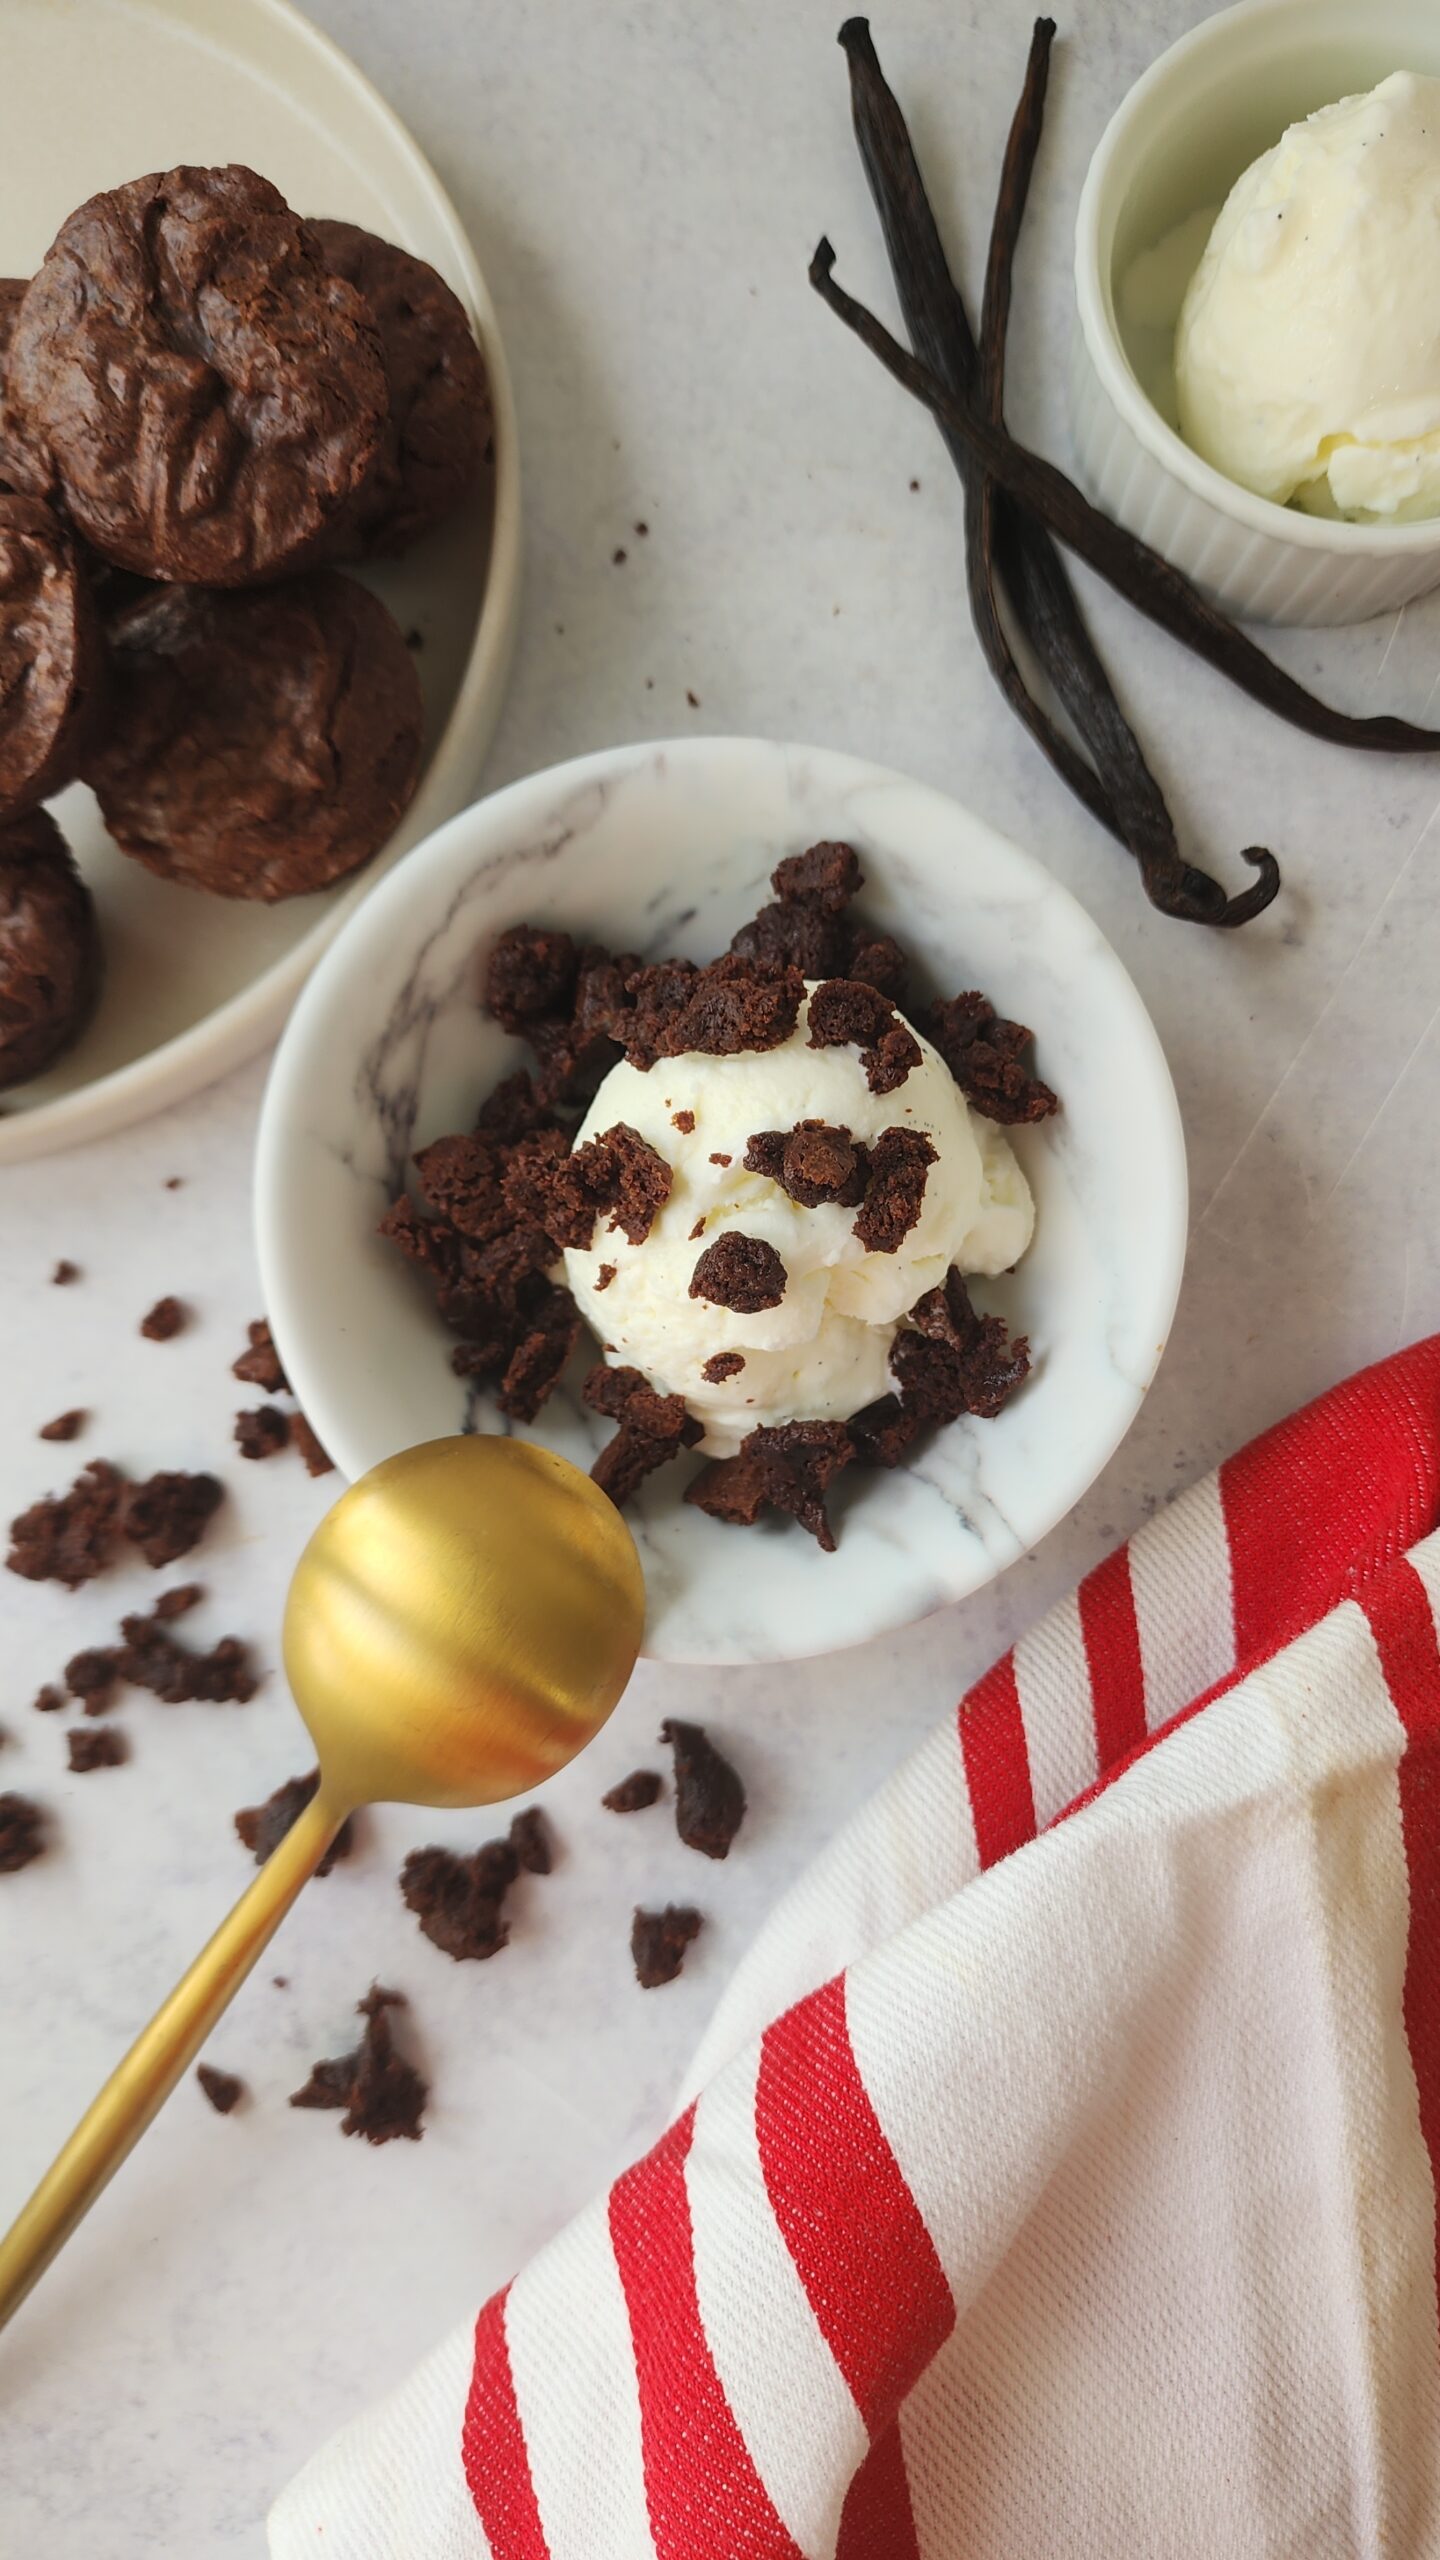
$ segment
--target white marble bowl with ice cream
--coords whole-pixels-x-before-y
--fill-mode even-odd
[[[1034,1237],[1013,1273],[1005,1267],[1026,1230],[1024,1189],[947,1080],[930,1085],[928,1065],[883,1102],[869,1096],[854,1052],[835,1053],[854,1083],[843,1113],[813,1051],[782,1061],[787,1083],[721,1097],[720,1060],[671,1060],[652,1070],[630,1112],[663,1110],[675,1161],[674,1111],[705,1110],[712,1153],[738,1152],[720,1134],[817,1115],[868,1133],[867,1105],[893,1126],[905,1108],[946,1131],[947,1172],[908,1246],[942,1261],[962,1226],[972,1242],[975,1303],[1031,1338],[1034,1373],[999,1416],[929,1434],[893,1475],[851,1471],[830,1497],[840,1548],[828,1557],[791,1521],[731,1528],[679,1500],[693,1458],[655,1476],[632,1510],[650,1594],[646,1652],[673,1661],[752,1662],[803,1656],[874,1638],[981,1587],[1064,1518],[1125,1434],[1159,1362],[1178,1292],[1187,1229],[1184,1143],[1166,1061],[1134,986],[1098,929],[1041,865],[936,791],[838,753],[732,738],[623,747],[523,780],[468,809],[417,850],[359,909],[308,986],[279,1049],[262,1116],[256,1175],[257,1227],[266,1305],[292,1385],[321,1438],[352,1477],[404,1445],[463,1428],[506,1427],[449,1368],[451,1339],[403,1258],[375,1232],[384,1205],[410,1178],[416,1149],[472,1122],[478,1103],[524,1054],[477,1006],[480,970],[497,935],[526,920],[645,953],[712,958],[765,899],[774,864],[823,837],[854,843],[866,873],[862,910],[912,955],[920,1001],[976,986],[1038,1033],[1037,1068],[1063,1100],[1057,1117],[1007,1134],[1035,1207]],[[566,1385],[527,1433],[588,1466],[609,1431]],[[822,1209],[806,1246],[826,1290],[843,1263],[860,1306],[866,1277]],[[771,1185],[765,1216],[784,1218],[789,1206]],[[892,1281],[909,1297],[915,1263]]]

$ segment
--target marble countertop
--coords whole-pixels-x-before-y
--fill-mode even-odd
[[[851,285],[889,309],[882,254],[852,144],[835,5],[568,0],[319,0],[315,13],[405,115],[464,211],[495,294],[516,374],[527,489],[528,583],[517,676],[488,770],[494,784],[584,749],[684,728],[800,737],[868,754],[948,789],[1047,860],[1112,936],[1153,1012],[1176,1076],[1192,1153],[1192,1251],[1173,1344],[1136,1430],[1073,1518],[986,1594],[872,1652],[778,1672],[640,1673],[603,1743],[550,1791],[560,1863],[519,1900],[513,1944],[494,1964],[453,1967],[421,1941],[394,1888],[398,1856],[423,1837],[478,1842],[484,1817],[368,1816],[355,1857],[309,1893],[212,2043],[252,2094],[228,2121],[183,2088],[0,2347],[0,2547],[53,2560],[260,2557],[271,2495],[333,2426],[382,2391],[655,2132],[722,1981],[783,1884],[1006,1641],[1140,1519],[1248,1434],[1349,1369],[1440,1323],[1440,1169],[1434,1142],[1440,972],[1436,765],[1343,755],[1283,729],[1081,579],[1099,636],[1195,850],[1235,881],[1241,844],[1268,841],[1287,875],[1281,903],[1235,938],[1166,923],[998,705],[969,632],[956,486],[931,428],[807,293],[804,265],[823,228]],[[262,1064],[105,1145],[6,1173],[0,1239],[6,1377],[0,1487],[6,1517],[91,1451],[133,1467],[219,1464],[233,1498],[201,1558],[209,1631],[249,1635],[270,1667],[288,1566],[331,1491],[288,1458],[248,1467],[229,1446],[233,1359],[259,1306],[246,1197]],[[0,2218],[18,2203],[125,2044],[248,1876],[229,1816],[305,1765],[303,1737],[276,1673],[245,1709],[124,1704],[131,1763],[87,1778],[65,1773],[62,1721],[31,1714],[33,1691],[153,1587],[142,1567],[75,1595],[6,1579],[0,1779],[53,1809],[54,1851],[0,1891]],[[1063,456],[1071,220],[1087,157],[1124,86],[1202,10],[1191,0],[1088,0],[1061,28],[1048,131],[1016,290],[1011,419]],[[901,0],[874,24],[972,288],[1031,13],[1019,0]],[[283,2102],[317,2055],[343,2049],[351,2005],[375,1975],[410,1993],[415,2044],[435,2087],[425,2142],[371,2152]],[[599,1791],[652,1750],[663,1713],[701,1718],[743,1768],[753,1810],[728,1865],[700,1874],[663,1819],[613,1820]],[[1359,631],[1278,635],[1275,654],[1351,706],[1431,714],[1440,680],[1440,600]],[[642,1996],[625,1957],[634,1900],[698,1897],[710,1922],[678,1985]],[[192,1305],[190,1329],[166,1346],[137,1340],[139,1316],[165,1290]],[[95,1415],[73,1452],[38,1445],[39,1423],[74,1403]],[[59,1255],[83,1268],[73,1288],[48,1285]]]

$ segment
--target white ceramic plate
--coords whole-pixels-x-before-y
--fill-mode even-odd
[[[456,817],[367,900],[316,971],[281,1042],[262,1112],[256,1175],[257,1230],[266,1304],[291,1382],[323,1441],[351,1477],[404,1446],[466,1427],[504,1428],[450,1373],[450,1338],[403,1258],[374,1231],[415,1147],[472,1122],[478,1102],[522,1054],[476,1007],[479,961],[493,938],[521,919],[649,953],[712,957],[765,897],[773,864],[821,837],[853,841],[866,868],[865,911],[901,936],[934,994],[976,985],[1038,1032],[1040,1069],[1063,1097],[1061,1116],[1014,1135],[1037,1200],[1037,1237],[1017,1273],[975,1293],[1031,1338],[1036,1372],[997,1420],[953,1425],[892,1475],[851,1474],[835,1502],[840,1551],[827,1557],[791,1522],[729,1529],[679,1502],[686,1460],[658,1476],[631,1513],[648,1575],[647,1653],[673,1661],[748,1662],[800,1657],[873,1638],[976,1590],[1066,1515],[1124,1436],[1158,1365],[1178,1292],[1188,1220],[1183,1134],[1166,1060],[1133,984],[1092,921],[1040,865],[938,792],[839,754],[733,738],[614,749],[516,783]],[[529,1433],[587,1466],[607,1431],[562,1390]]]
[[[401,560],[364,572],[407,631],[418,630],[427,726],[423,779],[400,829],[362,875],[318,895],[268,908],[211,898],[162,882],[122,856],[105,835],[91,793],[76,785],[53,805],[98,901],[108,969],[102,1005],[85,1038],[46,1076],[0,1100],[0,1163],[98,1136],[177,1099],[256,1053],[275,1033],[316,958],[379,872],[471,797],[499,710],[512,654],[519,595],[520,495],[513,398],[494,311],[458,216],[408,133],[350,62],[282,0],[5,0],[0,98],[0,275],[31,273],[67,213],[89,194],[158,167],[243,160],[274,181],[299,212],[344,216],[412,248],[439,269],[470,311],[486,355],[495,404],[495,513],[478,503]]]

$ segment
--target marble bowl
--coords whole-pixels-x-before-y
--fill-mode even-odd
[[[854,1472],[837,1491],[838,1554],[826,1557],[793,1522],[727,1528],[680,1502],[688,1459],[658,1476],[632,1512],[650,1592],[646,1652],[667,1661],[752,1663],[803,1657],[877,1638],[983,1586],[1066,1516],[1129,1428],[1162,1354],[1178,1291],[1188,1223],[1184,1144],[1173,1087],[1158,1039],[1130,979],[1092,921],[1040,865],[937,791],[841,754],[743,739],[693,740],[613,749],[520,781],[465,811],[413,852],[353,915],[305,990],[278,1050],[259,1129],[255,1208],[266,1305],[294,1392],[338,1464],[353,1477],[400,1447],[466,1427],[505,1427],[450,1373],[448,1336],[406,1263],[374,1231],[417,1146],[472,1122],[478,1102],[521,1053],[475,1003],[483,952],[511,924],[534,919],[653,955],[714,956],[763,899],[776,860],[823,837],[851,840],[864,860],[867,913],[902,937],[934,994],[975,986],[1037,1031],[1040,1068],[1063,1098],[1058,1118],[1015,1134],[1038,1203],[1035,1243],[1016,1272],[975,1292],[1032,1341],[1035,1373],[998,1420],[952,1425],[891,1476]],[[530,1434],[587,1466],[607,1432],[562,1388]]]

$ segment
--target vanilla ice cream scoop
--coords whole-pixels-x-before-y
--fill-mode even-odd
[[[725,1056],[690,1053],[643,1071],[623,1061],[609,1071],[578,1135],[577,1146],[623,1123],[635,1131],[673,1168],[670,1195],[641,1244],[600,1217],[590,1249],[565,1251],[565,1279],[611,1363],[634,1366],[661,1392],[680,1395],[705,1428],[704,1449],[715,1456],[732,1455],[755,1425],[848,1417],[892,1389],[887,1356],[902,1317],[950,1269],[990,1275],[1013,1266],[1031,1239],[1034,1209],[1026,1180],[1001,1130],[971,1111],[940,1056],[922,1040],[920,1062],[890,1094],[871,1093],[858,1047],[808,1045],[809,990],[792,1035],[776,1049]],[[921,1133],[933,1148],[918,1217],[892,1252],[869,1249],[855,1230],[861,1210],[829,1201],[807,1208],[770,1175],[745,1168],[752,1138],[815,1121],[871,1150],[892,1129]],[[700,1258],[727,1233],[755,1240],[777,1255],[784,1274],[761,1293],[779,1298],[750,1312],[690,1293]]]
[[[1263,497],[1362,520],[1400,520],[1440,514],[1440,80],[1401,70],[1366,94],[1345,98],[1295,125],[1237,181],[1223,207],[1181,308],[1174,353],[1180,425],[1189,444],[1227,477]]]

